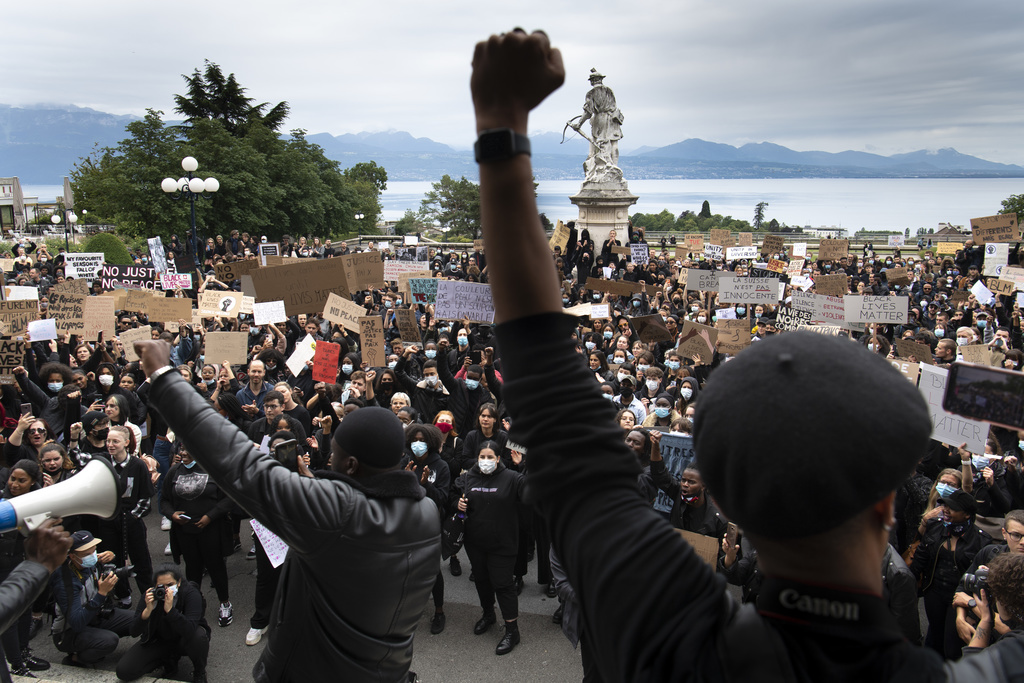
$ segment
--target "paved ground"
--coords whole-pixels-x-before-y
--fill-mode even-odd
[[[449,683],[491,681],[502,683],[556,681],[560,683],[583,679],[580,657],[550,619],[558,601],[546,597],[537,582],[534,564],[520,600],[520,627],[522,642],[511,654],[499,657],[493,653],[502,632],[496,628],[481,636],[472,635],[472,627],[481,614],[476,592],[469,580],[469,562],[462,552],[463,575],[452,578],[445,568],[447,626],[444,632],[436,636],[429,633],[429,621],[433,613],[433,604],[425,606],[424,616],[416,636],[413,668],[424,682],[444,681]],[[217,626],[217,598],[207,578],[202,585],[208,601],[207,618],[213,629],[208,677],[212,683],[251,680],[251,670],[263,646],[247,647],[244,642],[253,608],[256,562],[244,560],[250,544],[243,531],[244,550],[227,558],[235,622],[224,629]],[[114,671],[118,654],[130,647],[134,639],[123,638],[119,651],[91,671],[60,665],[61,653],[57,652],[48,636],[49,628],[48,623],[32,643],[35,654],[53,663],[52,669],[38,674],[39,678],[70,683],[116,682]],[[155,566],[165,560],[163,552],[169,534],[160,530],[158,514],[147,518],[150,546]],[[191,665],[183,659],[179,680],[191,680]],[[133,599],[140,599],[133,581]]]

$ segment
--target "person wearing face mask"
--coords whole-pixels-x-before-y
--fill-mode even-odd
[[[946,619],[956,617],[951,604],[958,582],[981,549],[992,542],[991,536],[973,524],[978,507],[973,495],[964,490],[957,490],[940,500],[942,512],[927,524],[926,532],[913,558],[910,569],[920,581],[928,623],[925,645],[946,657],[957,657],[960,653],[948,651],[945,644]]]
[[[636,380],[631,374],[620,372],[619,385],[619,392],[612,401],[616,408],[626,408],[632,411],[636,419],[636,423],[641,423],[647,418],[647,412],[641,401],[635,396]]]
[[[175,561],[183,557],[186,578],[201,588],[204,571],[208,572],[220,602],[219,625],[224,628],[232,623],[233,615],[229,594],[228,579],[225,557],[233,547],[228,516],[235,504],[198,463],[192,458],[184,444],[179,441],[175,443],[177,463],[170,468],[162,483],[161,513],[173,521],[170,533],[170,547]]]
[[[983,454],[970,453],[963,445],[958,449],[967,483],[963,488],[972,493],[977,504],[977,513],[986,517],[1000,517],[1010,510],[1012,506],[1011,496],[1005,479],[1006,469],[1002,461],[1002,450],[996,438],[989,437],[986,442]]]
[[[448,408],[456,415],[456,425],[459,433],[466,434],[474,428],[473,424],[481,406],[492,400],[490,392],[487,387],[483,385],[484,369],[481,365],[473,364],[465,366],[465,379],[458,379],[453,375],[447,363],[441,362],[438,366],[438,374],[441,382],[449,394]],[[443,339],[438,343],[440,355],[447,356],[449,344],[447,340]]]
[[[123,654],[116,667],[118,680],[132,681],[162,667],[164,677],[174,677],[179,659],[184,655],[192,661],[194,683],[205,683],[211,629],[205,619],[202,592],[191,581],[184,578],[177,565],[163,565],[154,572],[154,587],[149,589],[137,609],[130,627],[130,635],[140,639]]]
[[[124,415],[124,420],[137,424],[144,423],[147,416],[147,408],[134,391],[122,389],[119,385],[121,372],[119,367],[113,363],[101,363],[96,373],[97,385],[95,393],[85,396],[83,403],[91,410],[102,410],[109,402],[109,398],[115,395],[123,397],[126,404],[126,411]]]
[[[649,407],[650,412],[644,420],[642,426],[646,428],[658,427],[669,428],[674,421],[682,417],[673,407],[674,400],[670,393],[664,392],[658,394]]]
[[[699,386],[699,381],[693,377],[685,377],[680,380],[679,389],[680,404],[683,406],[682,411],[685,412],[685,406],[689,405],[696,402],[700,391]]]
[[[102,541],[86,529],[72,533],[72,545],[66,562],[51,576],[50,584],[55,600],[55,617],[50,631],[56,649],[66,654],[62,661],[65,666],[88,667],[116,651],[120,638],[128,636],[134,616],[133,611],[113,606],[110,594],[119,580],[113,572],[99,573],[101,566],[114,560],[114,552],[108,551],[97,553],[97,547]]]
[[[483,615],[472,628],[475,635],[483,635],[496,621],[494,605],[496,596],[504,620],[505,632],[495,651],[498,656],[511,652],[520,641],[518,625],[518,599],[514,578],[514,568],[519,541],[519,522],[518,507],[522,499],[525,479],[523,475],[506,467],[501,461],[502,446],[493,441],[484,441],[477,450],[477,462],[456,480],[450,506],[466,514],[465,529],[465,549],[471,563]],[[522,457],[512,454],[513,464],[519,465]]]
[[[462,443],[462,451],[459,460],[460,470],[473,468],[480,445],[485,441],[497,443],[501,448],[496,452],[507,467],[511,466],[510,452],[506,447],[508,440],[508,433],[503,429],[499,419],[498,409],[494,403],[484,403],[478,411],[475,428],[466,433]]]
[[[411,346],[404,350],[394,370],[400,385],[411,398],[411,405],[420,414],[426,416],[434,415],[448,407],[449,392],[440,381],[437,358],[428,358],[423,364],[421,372],[422,378],[418,379],[407,373],[412,358],[419,350],[419,346]]]

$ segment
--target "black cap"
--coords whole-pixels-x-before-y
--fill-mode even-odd
[[[713,373],[701,395],[694,426],[694,442],[698,465],[708,488],[723,513],[753,535],[779,539],[805,537],[831,530],[885,497],[910,476],[927,449],[932,429],[927,405],[921,393],[882,357],[845,338],[796,331],[768,338],[747,349]]]
[[[72,541],[71,551],[78,551],[92,549],[101,543],[101,539],[95,538],[93,534],[86,530],[78,530],[71,535]]]
[[[389,469],[398,465],[404,453],[405,438],[403,425],[391,410],[380,407],[364,407],[349,413],[335,430],[333,439],[346,455],[355,457],[362,463],[378,469]]]
[[[951,510],[966,512],[974,515],[977,511],[977,504],[976,500],[972,494],[967,492],[962,489],[958,489],[949,495],[941,499],[944,505]]]

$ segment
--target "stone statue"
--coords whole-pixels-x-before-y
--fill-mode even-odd
[[[586,182],[605,183],[622,183],[622,172],[618,165],[618,140],[622,138],[621,126],[624,118],[622,113],[617,107],[613,91],[603,83],[605,76],[592,69],[589,78],[592,88],[587,94],[583,108],[584,113],[570,120],[566,125],[573,129],[590,142],[589,154],[584,164]],[[581,129],[589,119],[591,126],[591,134],[589,138]]]

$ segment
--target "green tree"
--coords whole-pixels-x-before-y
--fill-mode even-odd
[[[539,217],[543,231],[548,231],[553,230],[554,226],[546,215],[545,213],[539,213]]]
[[[432,184],[432,190],[427,192],[421,202],[420,215],[429,222],[437,221],[449,236],[463,236],[478,240],[480,231],[480,190],[479,185],[462,177],[456,181],[446,174],[437,182]]]
[[[711,218],[712,215],[710,207],[709,201],[705,200],[702,205],[702,207],[699,216],[702,218]]]
[[[1015,213],[1018,215],[1018,222],[1024,214],[1024,194],[1018,194],[1016,195],[1012,195],[1001,202],[1002,208],[999,212],[1000,214]]]
[[[425,227],[418,215],[408,208],[402,218],[397,221],[394,227],[395,234],[400,235],[414,234],[422,231]]]
[[[761,230],[764,223],[764,211],[768,204],[769,203],[763,201],[758,203],[755,207],[753,226],[755,230]]]
[[[80,251],[88,253],[103,252],[105,263],[120,265],[132,265],[133,260],[123,242],[114,235],[107,233],[99,233],[85,240]]]
[[[175,111],[186,117],[186,122],[192,124],[201,119],[219,120],[231,135],[240,135],[254,123],[276,132],[283,124],[289,112],[289,105],[282,101],[268,110],[269,103],[253,104],[254,99],[245,95],[246,89],[240,86],[232,73],[225,77],[220,66],[204,59],[205,73],[196,68],[191,77],[183,75],[188,87],[188,95],[175,95]]]

